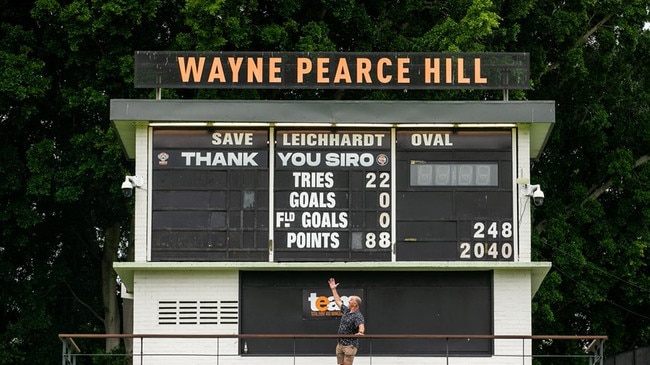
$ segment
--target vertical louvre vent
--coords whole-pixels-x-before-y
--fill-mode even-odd
[[[221,301],[159,301],[158,308],[158,325],[204,325],[227,324],[238,324],[238,301],[230,301],[225,300]]]

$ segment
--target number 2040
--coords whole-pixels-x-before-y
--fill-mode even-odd
[[[507,260],[513,258],[513,246],[511,242],[501,242],[503,243],[495,242],[461,242],[459,249],[461,259],[492,259],[496,260],[503,259]]]

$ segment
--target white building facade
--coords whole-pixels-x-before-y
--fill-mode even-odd
[[[344,295],[362,295],[367,331],[354,364],[531,364],[531,300],[552,264],[531,261],[531,197],[530,164],[539,156],[554,122],[554,103],[544,101],[506,102],[259,101],[112,100],[111,116],[128,158],[135,160],[135,174],[144,184],[135,188],[135,261],[113,264],[123,283],[124,298],[133,300],[134,326],[134,357],[147,364],[297,364],[334,363],[335,338],[300,338],[300,336],[335,335],[338,325],[337,311],[326,305],[316,305],[316,298],[330,296],[327,279],[335,276]],[[451,335],[451,339],[375,338],[371,336]],[[244,337],[261,334],[286,336],[275,339]],[[184,335],[180,338],[148,337],[143,335]]]

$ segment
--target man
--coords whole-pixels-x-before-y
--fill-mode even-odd
[[[337,334],[348,335],[364,335],[365,329],[364,318],[359,309],[361,302],[361,298],[357,296],[350,296],[348,306],[344,305],[337,291],[338,284],[334,278],[330,278],[329,283],[335,302],[342,312],[342,316]],[[339,338],[337,344],[336,351],[337,363],[340,365],[352,365],[355,356],[357,352],[359,342],[358,338]]]

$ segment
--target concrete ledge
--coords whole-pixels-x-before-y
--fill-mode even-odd
[[[531,271],[531,294],[534,295],[552,266],[552,262],[515,262],[457,261],[425,262],[408,261],[408,262],[285,262],[278,263],[274,262],[115,262],[113,266],[125,286],[132,292],[135,272],[171,271],[299,271],[307,270],[314,271],[487,271],[500,270],[504,271],[515,270]]]
[[[129,158],[134,158],[135,144],[135,128],[140,123],[174,123],[177,128],[185,124],[190,127],[192,123],[209,123],[211,127],[226,126],[233,123],[259,123],[280,126],[285,123],[318,123],[375,124],[389,127],[397,124],[417,126],[417,124],[440,123],[457,125],[470,124],[531,124],[531,158],[535,159],[545,144],[555,119],[555,101],[315,101],[203,100],[186,100],[112,99],[110,106],[110,117],[119,134],[126,153]]]

